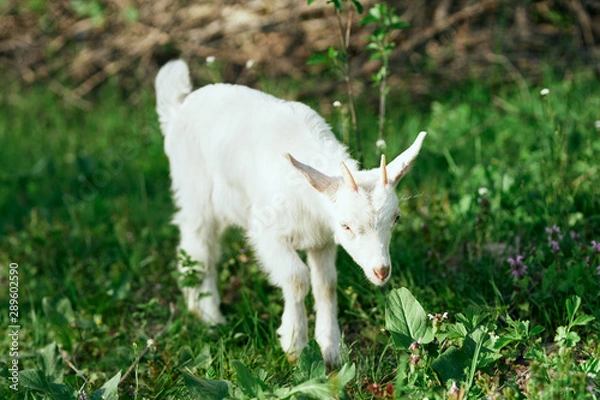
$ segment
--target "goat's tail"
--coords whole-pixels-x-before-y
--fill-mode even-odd
[[[175,60],[169,62],[160,69],[155,81],[155,85],[157,100],[157,105],[156,109],[158,114],[162,132],[166,135],[168,124],[176,114],[179,107],[192,89],[188,66],[183,60]]]

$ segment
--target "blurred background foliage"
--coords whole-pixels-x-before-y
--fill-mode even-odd
[[[196,1],[180,0],[141,1],[137,0],[0,0],[0,71],[3,77],[2,87],[20,82],[26,85],[48,81],[52,90],[83,107],[89,106],[89,95],[109,77],[116,76],[121,86],[129,90],[149,84],[161,64],[178,55],[196,64],[211,56],[222,62],[224,81],[256,85],[259,79],[290,77],[297,79],[318,76],[325,67],[305,65],[309,57],[339,44],[338,23],[333,7],[324,0],[318,0],[309,5],[303,0]],[[393,32],[392,40],[398,44],[390,56],[391,86],[396,91],[418,98],[468,78],[485,78],[504,81],[526,79],[535,83],[542,79],[542,66],[547,62],[566,75],[575,65],[587,65],[599,73],[598,58],[600,35],[600,3],[593,0],[544,0],[540,1],[500,0],[410,0],[401,2],[387,2],[410,27]],[[360,94],[368,77],[376,71],[378,64],[363,50],[374,27],[360,25],[361,16],[349,1],[342,9],[342,24],[350,23],[351,33],[348,51],[351,75],[355,78],[356,92]],[[303,97],[334,91],[339,82],[333,80],[315,87],[303,87],[291,96]],[[250,73],[245,67],[251,59],[256,73]],[[375,3],[370,0],[362,2],[365,11]],[[191,67],[196,75],[200,69]],[[211,77],[197,76],[207,81]]]

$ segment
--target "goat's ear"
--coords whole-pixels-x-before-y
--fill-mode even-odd
[[[288,153],[286,155],[288,159],[295,168],[304,175],[310,184],[317,190],[325,194],[332,195],[338,188],[338,180],[330,177],[311,167],[297,160]]]
[[[406,150],[392,161],[387,167],[387,174],[389,178],[389,183],[392,185],[396,185],[399,181],[408,171],[412,163],[419,153],[422,143],[426,135],[426,132],[420,132],[414,143]]]

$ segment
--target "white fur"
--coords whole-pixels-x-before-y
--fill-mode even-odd
[[[329,127],[317,113],[301,103],[284,101],[247,87],[223,84],[210,85],[192,92],[187,65],[179,59],[164,66],[156,77],[157,108],[165,141],[165,150],[170,162],[173,195],[179,209],[173,220],[182,233],[180,245],[193,259],[202,262],[204,280],[200,286],[183,290],[189,310],[208,322],[217,323],[225,321],[219,310],[220,299],[217,287],[216,265],[219,259],[219,236],[228,226],[235,225],[244,228],[263,268],[272,283],[282,289],[285,303],[281,326],[278,330],[282,347],[292,358],[297,357],[307,342],[307,319],[304,300],[312,284],[316,313],[315,337],[327,363],[339,364],[341,339],[337,318],[336,273],[335,264],[336,244],[342,245],[364,271],[368,279],[376,285],[382,285],[388,280],[391,266],[389,247],[392,227],[399,213],[394,187],[418,153],[425,134],[421,134],[411,147],[387,166],[388,180],[385,185],[381,168],[359,172],[356,162],[350,158],[345,147],[336,140]],[[297,250],[306,250],[308,267],[299,257]],[[343,162],[350,172],[344,174]]]

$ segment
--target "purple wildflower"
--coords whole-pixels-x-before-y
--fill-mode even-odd
[[[556,253],[560,252],[560,250],[561,250],[558,242],[554,240],[552,240],[550,241],[550,245],[551,247],[553,252]]]
[[[600,242],[597,242],[594,240],[591,241],[592,249],[596,254],[600,254]]]
[[[571,239],[574,240],[580,239],[580,234],[576,232],[571,230],[569,234]]]
[[[513,276],[515,279],[519,279],[525,276],[527,272],[527,266],[523,264],[524,256],[520,255],[519,255],[515,258],[517,259],[509,258],[508,258],[507,262],[509,263],[511,267],[511,271],[510,272]]]
[[[561,234],[560,233],[560,228],[556,225],[551,226],[553,227],[549,227],[545,228],[545,230],[548,235],[548,240],[552,247],[554,251],[557,252],[557,250],[554,250],[555,249],[555,245],[553,243],[559,241],[563,239],[563,235]],[[558,242],[556,245],[557,246],[558,246]]]
[[[600,275],[600,265],[597,267],[596,268],[598,275]]]

